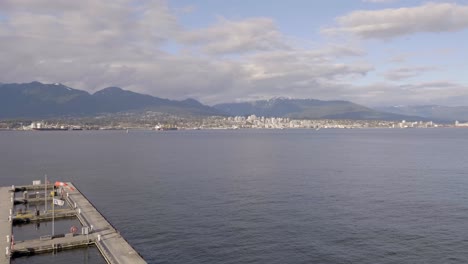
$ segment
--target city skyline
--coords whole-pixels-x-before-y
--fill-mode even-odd
[[[8,0],[0,2],[0,55],[3,59],[1,83],[40,81],[48,83],[61,82],[68,86],[93,92],[108,86],[117,86],[134,91],[173,99],[194,98],[208,104],[235,101],[247,101],[282,96],[296,98],[312,98],[324,100],[347,100],[371,106],[403,104],[416,104],[465,105],[468,98],[468,80],[461,70],[466,53],[459,44],[467,41],[468,7],[464,1],[441,2],[384,0],[329,1],[322,3],[299,0],[284,2],[257,1],[250,3],[211,1],[136,1],[126,0],[93,2],[85,1],[61,3],[49,0],[33,1],[19,1]]]

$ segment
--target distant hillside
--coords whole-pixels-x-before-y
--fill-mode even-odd
[[[377,108],[380,110],[392,113],[400,114],[405,115],[415,115],[420,116],[436,121],[441,121],[452,122],[456,120],[468,122],[468,106],[462,106],[452,107],[436,105],[422,105],[418,106],[394,106]]]
[[[0,84],[0,119],[15,118],[42,118],[66,116],[78,116],[93,115],[101,113],[112,113],[147,109],[165,113],[185,115],[223,115],[222,112],[211,107],[204,105],[193,99],[189,99],[182,101],[169,100],[124,90],[117,87],[112,87],[106,88],[93,94],[83,91],[71,88],[61,84],[45,84],[38,82],[33,82],[22,84]]]
[[[237,115],[242,116],[254,114],[258,116],[275,117],[285,117],[301,119],[343,119],[366,120],[424,120],[424,118],[414,116],[410,116],[381,112],[347,101],[326,101],[311,99],[296,99],[277,98],[269,100],[263,100],[250,102],[218,104],[213,107],[232,115]]]

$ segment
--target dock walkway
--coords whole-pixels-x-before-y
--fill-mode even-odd
[[[10,242],[7,241],[7,234],[11,239],[12,229],[12,222],[9,221],[10,212],[13,208],[13,202],[11,201],[11,197],[12,192],[10,192],[11,188],[7,187],[0,187],[0,248],[1,251],[0,256],[0,264],[10,264],[10,257],[6,255],[6,249],[10,250]]]
[[[73,208],[75,203],[80,211],[77,215],[83,226],[93,226],[93,230],[92,234],[96,237],[95,244],[109,263],[132,263],[136,264],[141,263],[146,263],[142,257],[130,245],[110,223],[106,220],[83,194],[71,183],[66,183],[70,186],[72,186],[75,190],[69,192],[68,199],[71,207]]]

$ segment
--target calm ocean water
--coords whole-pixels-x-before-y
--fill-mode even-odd
[[[271,130],[131,132],[127,134],[121,131],[31,132],[0,132],[0,185],[26,184],[47,174],[50,180],[72,181],[120,231],[149,263],[360,263],[468,263],[468,129],[405,129],[331,130]],[[53,260],[66,259],[68,263],[102,263],[95,248],[84,251],[73,251],[25,259],[17,259],[14,263],[49,263]]]

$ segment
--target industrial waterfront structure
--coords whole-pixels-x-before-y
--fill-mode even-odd
[[[109,263],[146,263],[139,254],[120,234],[80,191],[71,183],[58,182],[54,185],[39,184],[36,180],[34,185],[20,186],[0,187],[0,241],[4,253],[0,260],[0,264],[9,264],[11,258],[65,250],[94,245],[98,248],[105,260]],[[40,221],[47,221],[70,217],[77,217],[82,225],[81,229],[74,226],[70,228],[69,233],[63,234],[55,234],[52,224],[52,234],[25,241],[15,241],[12,226],[18,223],[26,223]],[[28,203],[43,203],[46,207],[48,202],[52,202],[52,208],[41,213],[40,211],[23,213],[15,212],[15,204]],[[55,210],[55,205],[65,205],[66,209]],[[56,197],[56,190],[61,190],[61,198]],[[15,193],[23,192],[21,197],[16,198]],[[48,197],[50,189],[52,195]]]

